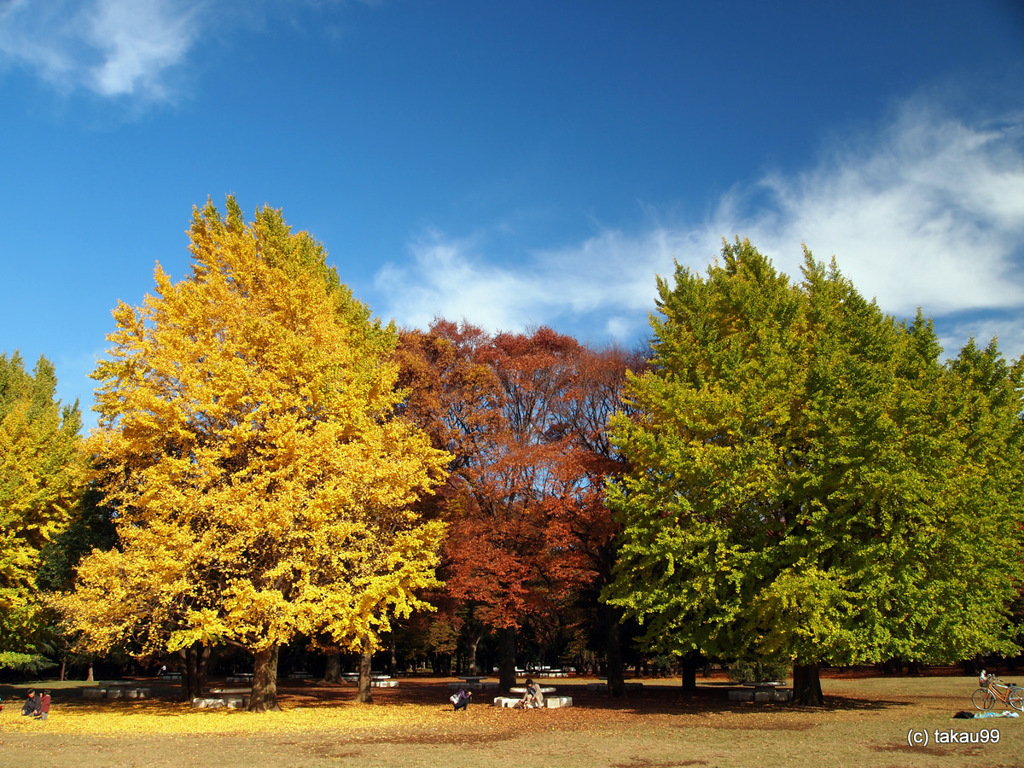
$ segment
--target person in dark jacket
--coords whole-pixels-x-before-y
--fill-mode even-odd
[[[21,715],[37,717],[40,711],[41,701],[34,690],[30,690],[28,693],[28,697],[22,709]]]

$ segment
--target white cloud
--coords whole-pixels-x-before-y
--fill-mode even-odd
[[[409,245],[413,263],[404,265],[389,264],[378,272],[375,285],[389,298],[392,316],[403,326],[424,327],[435,317],[469,321],[492,330],[519,330],[538,325],[553,325],[586,316],[601,316],[602,334],[614,338],[630,338],[643,332],[647,312],[651,309],[655,274],[671,267],[673,255],[683,249],[696,247],[690,236],[659,228],[637,238],[609,230],[576,247],[535,253],[529,261],[514,268],[488,263],[477,240],[447,238],[436,230]],[[705,252],[714,252],[716,241],[705,242]]]
[[[722,237],[746,236],[782,270],[798,279],[804,242],[821,261],[835,255],[840,268],[867,297],[875,297],[885,311],[911,317],[920,305],[929,316],[956,316],[963,342],[970,333],[984,340],[995,325],[964,326],[966,313],[1017,310],[1024,304],[1024,126],[1019,115],[999,125],[974,125],[939,115],[911,102],[886,128],[854,147],[832,148],[815,167],[799,175],[770,174],[751,187],[739,187],[721,199],[709,220],[661,225],[635,234],[607,229],[572,247],[534,252],[525,263],[514,268],[495,264],[477,241],[450,239],[437,233],[412,245],[413,264],[388,266],[377,278],[399,323],[423,327],[434,316],[468,320],[489,328],[520,329],[539,324],[589,327],[609,337],[628,340],[643,332],[655,302],[655,275],[671,276],[674,260],[702,272],[720,251]],[[1024,321],[1012,320],[1000,335],[1018,353],[1024,350]]]
[[[468,320],[492,329],[513,330],[528,321],[533,307],[551,304],[553,297],[537,276],[526,272],[519,274],[507,269],[483,263],[470,240],[450,240],[435,231],[409,245],[414,264],[407,267],[386,265],[376,276],[377,286],[401,305],[395,316],[401,324],[416,327],[426,327],[435,316]]]
[[[767,252],[777,253],[794,272],[802,241],[820,258],[837,257],[841,269],[869,296],[874,295],[885,310],[906,316],[921,305],[929,315],[1020,306],[1023,297],[1019,261],[1024,254],[1024,156],[1021,151],[1021,124],[1000,127],[970,126],[959,121],[938,118],[912,103],[868,151],[838,151],[819,167],[797,178],[772,177],[763,180],[777,206],[746,221],[739,220],[737,227]],[[718,220],[725,225],[731,218],[720,214]]]
[[[103,95],[110,96],[135,93],[140,90],[156,95],[162,95],[161,77],[165,71],[182,60],[197,36],[196,14],[197,6],[193,4],[174,5],[164,0],[131,1],[119,0],[99,0],[95,14],[90,19],[87,39],[102,55],[102,62],[92,70],[92,87]]]
[[[166,79],[170,70],[182,62],[200,33],[199,14],[203,4],[197,0],[13,0],[0,14],[0,56],[32,68],[44,79],[65,92],[84,87],[106,97],[128,95],[162,101],[169,96]]]

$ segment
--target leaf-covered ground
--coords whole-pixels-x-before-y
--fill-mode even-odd
[[[728,702],[725,680],[702,681],[697,695],[680,692],[677,681],[646,681],[644,690],[618,702],[585,689],[585,681],[550,681],[563,693],[573,696],[575,707],[561,710],[520,711],[486,706],[492,696],[479,693],[467,712],[453,712],[447,702],[447,680],[406,678],[398,689],[374,691],[374,706],[352,704],[354,688],[307,683],[282,687],[283,712],[263,715],[224,710],[195,710],[170,698],[172,689],[156,689],[161,697],[143,701],[81,700],[79,688],[56,689],[49,721],[34,721],[19,715],[23,689],[0,688],[6,707],[0,715],[0,765],[137,766],[183,767],[214,764],[223,768],[293,765],[315,768],[335,766],[543,765],[624,768],[665,768],[690,765],[943,766],[1024,766],[1024,719],[952,720],[954,711],[970,708],[969,697],[976,684],[968,677],[911,678],[827,679],[824,685],[830,704],[821,710]],[[988,731],[990,744],[934,744],[935,730]],[[910,730],[932,734],[928,745],[910,745]],[[995,730],[1000,742],[990,743]]]

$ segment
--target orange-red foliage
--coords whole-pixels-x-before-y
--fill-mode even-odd
[[[490,334],[470,325],[438,320],[426,331],[404,332],[398,358],[402,367],[402,385],[408,388],[407,411],[433,438],[434,443],[455,455],[447,485],[433,498],[434,512],[449,523],[443,571],[448,596],[472,606],[475,619],[494,628],[519,626],[527,613],[548,613],[577,588],[609,576],[615,526],[604,504],[604,478],[620,466],[604,431],[608,415],[616,408],[627,365],[640,365],[636,357],[617,349],[593,351],[571,338],[543,327],[531,334]]]

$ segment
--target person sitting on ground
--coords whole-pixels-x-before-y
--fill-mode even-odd
[[[540,708],[544,706],[544,697],[539,684],[535,684],[533,680],[528,678],[526,682],[526,690],[522,699],[519,703],[519,708]]]
[[[28,697],[22,709],[21,716],[38,716],[40,709],[40,700],[33,689],[28,692]]]
[[[454,711],[463,710],[467,710],[472,697],[472,692],[467,691],[463,688],[460,688],[450,699],[454,706]]]
[[[41,700],[40,699],[39,711],[36,717],[43,721],[47,720],[50,709],[51,699],[51,695],[49,690],[44,690]]]

